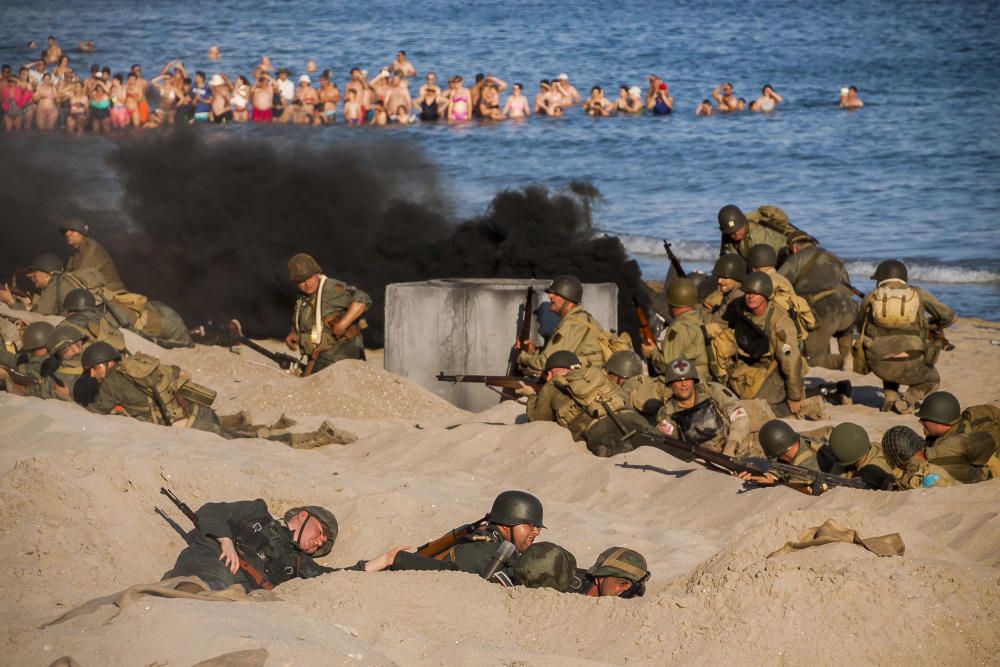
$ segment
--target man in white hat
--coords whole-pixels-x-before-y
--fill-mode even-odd
[[[558,77],[559,85],[563,99],[561,106],[564,108],[579,104],[581,100],[581,96],[577,89],[570,83],[567,73],[560,73]]]
[[[209,86],[211,90],[211,118],[212,122],[219,124],[232,122],[233,116],[230,104],[231,94],[231,86],[229,81],[224,75],[218,74],[214,74],[209,81]]]
[[[296,91],[294,104],[295,114],[295,122],[298,124],[310,124],[314,121],[315,107],[319,100],[318,92],[311,85],[311,78],[306,74],[302,74],[298,80],[299,84]]]

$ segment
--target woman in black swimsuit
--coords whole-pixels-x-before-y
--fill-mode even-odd
[[[440,105],[439,88],[429,86],[425,88],[423,97],[418,100],[419,110],[419,118],[425,122],[433,122],[439,120],[440,116],[439,103]]]

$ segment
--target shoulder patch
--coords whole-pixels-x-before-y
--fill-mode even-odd
[[[673,329],[669,330],[665,339],[672,342],[673,341],[677,338],[678,334],[677,330]]]
[[[557,343],[561,341],[562,337],[562,336],[561,332],[556,332],[553,336],[551,340],[552,343]]]

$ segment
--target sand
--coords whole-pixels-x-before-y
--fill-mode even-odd
[[[232,650],[266,648],[269,665],[384,664],[426,665],[756,664],[996,664],[1000,610],[1000,480],[958,488],[889,493],[838,489],[814,499],[783,488],[742,491],[739,482],[649,449],[598,460],[554,424],[516,424],[524,409],[507,402],[481,414],[465,413],[371,363],[346,362],[305,381],[284,375],[256,353],[215,348],[163,351],[129,340],[191,371],[197,380],[218,390],[221,413],[247,409],[258,422],[285,414],[309,426],[325,418],[359,435],[356,443],[300,452],[265,440],[226,441],[209,434],[140,424],[125,418],[91,415],[72,405],[0,394],[0,531],[3,665],[47,665],[61,655],[71,655],[83,665],[189,665]],[[157,491],[166,484],[190,504],[263,497],[275,513],[300,502],[324,504],[339,516],[340,536],[325,565],[346,565],[400,543],[416,545],[484,514],[496,493],[507,488],[527,489],[543,499],[547,526],[541,538],[569,547],[585,567],[608,545],[628,545],[646,554],[653,574],[646,597],[634,600],[600,599],[486,584],[472,575],[448,573],[338,573],[279,586],[276,600],[223,603],[151,598],[127,607],[110,623],[103,611],[42,630],[37,626],[92,598],[162,577],[184,542],[153,510],[158,505],[185,528],[186,521]],[[957,349],[941,356],[941,375],[963,404],[1000,400],[1000,324],[964,319],[948,332]],[[902,557],[879,558],[857,546],[834,544],[767,559],[766,555],[831,517],[867,536],[899,532],[907,547]],[[823,371],[812,376],[855,381],[859,405],[830,408],[831,422],[857,420],[875,437],[894,423],[916,426],[916,419],[878,413],[875,377]]]

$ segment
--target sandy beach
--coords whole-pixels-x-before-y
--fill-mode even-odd
[[[326,419],[358,436],[354,444],[297,451],[266,440],[236,440],[91,414],[74,405],[0,394],[0,533],[3,665],[46,665],[66,654],[82,665],[190,665],[234,650],[267,649],[267,665],[401,664],[405,665],[764,664],[996,664],[1000,610],[1000,482],[898,493],[838,489],[814,499],[783,487],[742,492],[739,481],[647,448],[609,459],[596,458],[555,424],[523,424],[523,407],[509,402],[475,415],[461,410],[371,362],[345,362],[306,380],[288,376],[248,349],[206,348],[164,351],[127,333],[129,348],[155,353],[219,392],[216,408],[222,415],[246,409],[258,424],[286,415],[308,429]],[[341,567],[380,553],[394,544],[417,545],[484,514],[499,490],[526,489],[543,499],[547,529],[539,538],[566,546],[586,568],[605,547],[624,544],[645,554],[653,574],[646,597],[631,600],[595,598],[491,585],[472,575],[452,573],[336,573],[281,585],[273,594],[230,603],[143,597],[109,621],[111,607],[43,629],[38,627],[86,601],[159,578],[171,567],[184,541],[153,509],[159,506],[185,529],[187,520],[158,493],[166,485],[195,509],[206,501],[264,498],[274,514],[296,504],[322,504],[337,514],[341,534],[324,564]],[[948,333],[957,349],[940,357],[942,383],[966,405],[1000,400],[1000,324],[963,317]],[[907,548],[903,556],[880,558],[856,545],[832,544],[770,558],[766,555],[831,518],[867,537],[899,532]],[[876,377],[819,370],[809,376],[853,380],[856,404],[830,408],[831,423],[855,420],[875,438],[893,424],[918,425],[915,417],[879,413]]]

